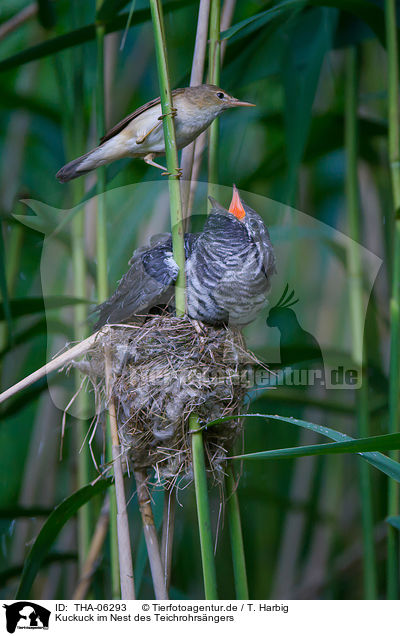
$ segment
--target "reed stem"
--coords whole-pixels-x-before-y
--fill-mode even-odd
[[[179,272],[175,287],[176,316],[181,316],[185,314],[185,267],[184,232],[181,195],[179,177],[179,169],[175,130],[173,104],[169,78],[167,54],[162,5],[160,0],[150,0],[150,4],[153,26],[158,73],[163,121],[167,166],[169,174],[169,184],[171,227],[174,259],[179,268]]]
[[[249,599],[249,595],[246,568],[242,530],[241,524],[239,504],[237,492],[237,484],[232,469],[228,467],[225,481],[227,494],[227,511],[231,545],[234,575],[236,595],[236,599],[240,599],[244,600]]]
[[[221,64],[220,55],[220,18],[221,4],[220,0],[211,0],[210,22],[209,43],[209,68],[208,75],[210,84],[219,85],[220,81],[220,68]],[[218,160],[219,123],[218,118],[210,125],[209,140],[208,169],[208,195],[215,195],[213,185],[218,183],[219,177]]]
[[[97,298],[99,303],[104,302],[108,296],[108,271],[107,220],[105,188],[106,184],[106,171],[104,166],[97,169],[97,189],[96,246],[97,272]],[[96,125],[98,138],[103,137],[105,130],[105,84],[104,75],[105,71],[104,52],[105,26],[99,21],[96,26],[97,62],[96,100]],[[112,594],[113,598],[120,598],[120,578],[118,550],[117,510],[116,493],[114,487],[110,492],[110,547],[111,581]],[[108,416],[108,422],[106,435],[107,439],[107,461],[112,462],[112,445],[111,424]],[[104,0],[96,0],[96,10],[99,11]]]
[[[369,432],[368,381],[363,362],[363,358],[366,354],[364,350],[363,334],[364,316],[362,264],[359,243],[362,231],[357,168],[358,164],[357,96],[358,92],[357,62],[358,58],[356,48],[350,48],[346,54],[345,142],[347,163],[346,168],[346,192],[349,233],[352,240],[348,252],[348,262],[351,324],[352,338],[352,358],[361,377],[361,387],[357,390],[356,401],[357,424],[359,437],[367,437]],[[361,503],[362,527],[363,539],[364,595],[365,599],[375,599],[377,595],[376,570],[371,484],[369,467],[363,462],[359,464],[359,483]]]
[[[147,476],[144,470],[135,469],[134,472],[137,488],[137,494],[140,512],[142,518],[143,530],[146,543],[155,595],[157,600],[163,600],[168,599],[168,594],[165,581],[164,570],[162,562],[158,538],[151,505],[151,501],[147,485]]]
[[[195,487],[198,520],[203,571],[205,598],[209,600],[218,598],[212,534],[209,507],[207,483],[204,454],[203,438],[197,414],[192,414],[189,420],[189,427],[192,437],[192,457]]]
[[[117,525],[119,564],[121,599],[124,600],[135,599],[135,595],[129,524],[126,506],[126,502],[122,461],[122,455],[118,432],[118,428],[115,404],[110,386],[111,370],[111,363],[108,351],[106,351],[105,360],[105,369],[108,401],[109,425],[111,437],[112,461],[115,483],[115,489],[117,509],[116,521]]]
[[[388,62],[388,144],[392,191],[393,210],[391,227],[393,231],[393,255],[392,284],[390,306],[390,321],[391,325],[390,340],[389,389],[389,423],[388,430],[392,433],[400,431],[400,138],[399,79],[396,4],[395,0],[386,0],[385,5],[386,39]],[[398,531],[388,524],[388,534],[387,595],[388,599],[397,599],[399,595],[399,544]],[[399,498],[399,484],[390,478],[388,486],[388,516],[398,516],[400,511]],[[391,451],[390,457],[398,462],[399,456],[399,451]]]

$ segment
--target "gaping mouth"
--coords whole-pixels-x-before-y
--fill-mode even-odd
[[[229,209],[229,212],[233,214],[237,218],[240,220],[243,220],[245,216],[245,211],[243,206],[241,202],[238,190],[234,183],[233,188],[233,194]]]

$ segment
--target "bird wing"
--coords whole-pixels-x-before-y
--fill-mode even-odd
[[[104,144],[107,141],[113,137],[118,134],[133,120],[143,113],[155,106],[159,104],[161,100],[159,96],[143,105],[137,109],[132,113],[128,115],[107,132],[100,140],[100,145]],[[182,92],[186,89],[182,88],[179,88],[172,91],[172,97]]]
[[[173,298],[173,286],[180,271],[173,258],[171,234],[161,234],[150,238],[150,246],[142,246],[135,251],[129,262],[130,268],[120,281],[116,290],[110,298],[94,310],[98,313],[98,319],[94,329],[98,329],[104,325],[124,322],[136,315],[143,315],[156,306],[169,304]],[[190,254],[196,239],[196,235],[186,234],[185,239],[185,245],[186,257]]]
[[[141,247],[136,250],[129,262],[131,266],[127,272],[120,281],[116,290],[109,299],[97,307],[95,311],[99,313],[95,329],[99,329],[105,324],[121,323],[138,314],[145,314],[153,307],[160,303],[166,303],[172,298],[172,286],[178,274],[178,269],[172,258],[171,238],[165,242],[152,247]]]

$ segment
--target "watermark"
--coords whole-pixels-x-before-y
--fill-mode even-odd
[[[16,630],[46,630],[49,628],[50,610],[30,601],[28,602],[21,601],[10,604],[4,604],[6,616],[6,628],[8,633],[14,634]]]
[[[270,371],[256,369],[239,381],[250,389],[264,386],[319,387],[326,389],[359,389],[363,376],[353,358],[351,302],[352,289],[348,255],[357,246],[362,272],[362,316],[365,320],[371,291],[382,262],[377,256],[336,229],[299,210],[250,192],[240,192],[243,201],[261,216],[269,232],[276,260],[276,273],[270,276],[270,287],[265,304],[244,331],[247,347]],[[140,183],[109,190],[103,195],[110,219],[108,230],[109,289],[112,294],[127,271],[133,253],[139,247],[155,245],[159,233],[170,232],[168,182],[157,181]],[[17,217],[22,223],[31,224],[33,218],[35,228],[43,231],[45,237],[41,263],[41,279],[45,300],[56,295],[65,297],[65,306],[59,310],[60,323],[72,324],[74,307],[67,302],[74,294],[70,245],[60,239],[74,219],[81,215],[87,217],[96,213],[96,196],[71,210],[58,210],[37,201],[26,202],[37,217],[29,215]],[[194,200],[191,232],[201,232],[207,217],[207,183],[198,183]],[[63,411],[77,389],[72,378],[66,378],[62,387],[49,387],[53,402]],[[50,359],[63,349],[68,338],[66,334],[49,333],[47,358]],[[232,197],[232,188],[214,185],[213,196],[226,209]],[[67,409],[72,416],[89,417],[93,415],[93,403],[85,414],[79,411],[81,407],[76,400]],[[93,281],[88,284],[89,315],[96,305],[96,291]],[[214,292],[215,298],[230,292],[229,280],[224,279]],[[89,240],[86,258],[89,265],[94,262]],[[48,304],[48,315],[53,319],[55,314],[54,305]],[[244,292],[250,276],[245,275],[241,284]],[[217,376],[206,380],[211,383],[220,381]],[[248,271],[241,261],[238,267]],[[221,380],[231,382],[231,377]]]
[[[231,386],[248,390],[281,387],[322,387],[330,389],[354,389],[361,386],[361,373],[355,368],[348,368],[341,365],[330,368],[301,368],[294,366],[286,366],[275,371],[252,365],[246,365],[242,368],[234,369],[203,369],[196,367],[188,369],[170,370],[166,373],[157,370],[137,371],[134,366],[129,373],[131,387],[134,392],[139,380],[142,385],[150,386],[165,387],[175,384],[203,386],[206,391],[222,385]]]

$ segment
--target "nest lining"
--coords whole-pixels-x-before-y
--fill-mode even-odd
[[[151,467],[155,469],[157,480],[170,482],[184,476],[191,478],[191,442],[189,430],[189,416],[195,412],[203,423],[226,415],[239,415],[235,419],[204,430],[207,467],[217,482],[222,478],[225,458],[241,430],[240,412],[246,391],[245,383],[240,381],[247,365],[258,361],[246,350],[243,337],[239,331],[224,327],[210,327],[187,318],[168,315],[147,316],[144,324],[116,325],[99,333],[94,344],[86,354],[83,361],[72,363],[91,379],[98,403],[106,405],[111,398],[115,401],[122,452],[135,468],[146,469]]]

